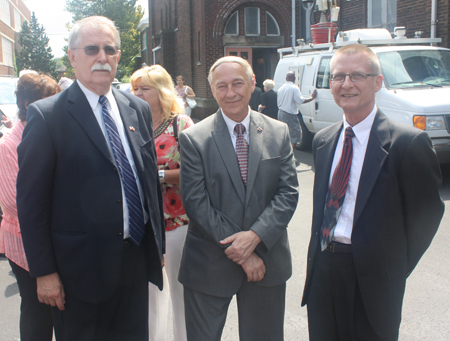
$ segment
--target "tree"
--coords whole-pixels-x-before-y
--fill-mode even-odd
[[[66,0],[66,10],[71,13],[73,21],[77,21],[86,17],[96,15],[105,16],[114,22],[120,33],[121,43],[121,56],[116,78],[120,79],[124,76],[131,75],[135,68],[135,63],[134,59],[140,52],[140,35],[137,29],[139,23],[143,16],[143,14],[141,6],[136,6],[136,0]]]
[[[30,69],[44,73],[49,74],[55,78],[57,77],[56,66],[53,60],[52,50],[49,45],[49,39],[45,32],[45,30],[43,26],[39,24],[33,11],[31,18],[30,24],[29,26],[27,21],[24,21],[18,40],[19,44],[22,48],[16,55],[16,60],[17,70],[20,71],[24,69]]]

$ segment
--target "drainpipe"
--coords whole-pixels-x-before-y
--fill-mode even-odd
[[[432,0],[431,11],[431,27],[430,38],[436,38],[437,22],[437,0]]]
[[[157,47],[153,49],[152,48],[153,58],[153,65],[157,64],[156,63],[156,52],[160,50],[161,48],[161,46],[159,46]]]
[[[295,48],[296,44],[295,23],[296,23],[295,18],[295,4],[296,0],[291,0],[292,19],[292,47]]]

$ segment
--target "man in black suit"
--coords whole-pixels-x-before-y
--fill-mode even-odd
[[[430,244],[437,230],[445,208],[438,192],[441,182],[439,165],[429,137],[425,132],[393,121],[378,110],[375,104],[375,93],[381,89],[383,79],[378,58],[367,46],[357,44],[344,47],[338,50],[331,60],[331,88],[335,101],[344,110],[344,120],[317,133],[313,142],[314,163],[316,172],[314,186],[314,205],[311,242],[309,247],[307,275],[302,305],[307,303],[310,339],[323,341],[332,340],[397,340],[401,317],[401,312],[406,280]]]
[[[255,111],[258,111],[258,108],[261,103],[261,99],[262,91],[260,87],[255,86],[255,88],[251,95],[251,97],[249,103],[250,108]]]
[[[19,219],[31,276],[36,277],[39,301],[53,306],[56,340],[148,340],[148,280],[162,288],[161,260],[164,249],[164,234],[162,200],[157,172],[151,113],[148,104],[134,96],[111,88],[120,56],[120,38],[113,22],[103,17],[90,17],[77,22],[70,32],[68,54],[77,79],[68,89],[57,95],[30,105],[22,142],[18,148],[20,166],[17,183],[17,199]]]

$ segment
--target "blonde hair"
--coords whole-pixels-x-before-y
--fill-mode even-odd
[[[330,61],[330,65],[331,73],[333,73],[335,61],[336,57],[340,54],[344,54],[349,55],[361,53],[366,54],[367,58],[368,65],[372,73],[377,75],[381,74],[381,67],[379,59],[373,51],[365,45],[359,44],[350,44],[345,46],[338,49]]]
[[[274,89],[275,83],[274,81],[270,79],[266,79],[263,83],[263,86],[266,87],[270,90]]]
[[[147,66],[134,72],[130,79],[132,91],[134,94],[134,88],[137,81],[141,81],[145,85],[155,88],[157,91],[164,119],[169,119],[179,113],[184,113],[184,109],[177,100],[177,96],[174,90],[174,84],[172,79],[168,72],[160,65],[154,65],[150,66]]]

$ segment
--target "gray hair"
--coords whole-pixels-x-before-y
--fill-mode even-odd
[[[214,63],[210,69],[208,77],[208,80],[211,85],[212,81],[212,74],[219,65],[226,63],[236,63],[242,66],[246,69],[246,74],[248,75],[250,82],[251,82],[254,75],[252,68],[248,62],[244,59],[240,57],[234,56],[227,56],[219,59]]]
[[[264,87],[266,87],[270,90],[274,89],[275,83],[274,81],[270,79],[266,79],[263,83]]]
[[[371,49],[364,45],[360,44],[350,44],[338,49],[332,58],[330,62],[330,67],[331,73],[333,73],[334,65],[336,57],[340,54],[345,54],[350,55],[360,53],[366,54],[368,63],[372,73],[377,75],[381,74],[381,65],[379,60],[375,53]]]
[[[114,24],[114,22],[107,18],[102,16],[91,16],[80,20],[75,23],[71,30],[69,34],[68,43],[69,49],[74,49],[78,47],[79,42],[81,38],[81,32],[87,28],[91,28],[100,29],[107,27],[111,30],[114,36],[115,45],[120,48],[120,36],[119,32]]]

